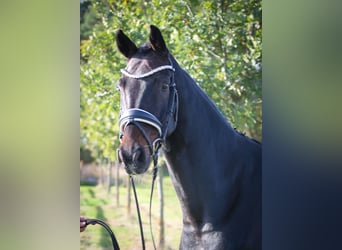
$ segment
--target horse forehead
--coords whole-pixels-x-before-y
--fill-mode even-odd
[[[152,66],[150,60],[146,59],[131,58],[128,63],[127,66],[127,71],[131,73],[140,74],[151,70],[152,68]]]
[[[166,64],[162,59],[154,55],[147,55],[149,56],[137,57],[132,57],[128,62],[127,67],[126,67],[128,72],[138,74],[142,74],[152,70],[153,69]]]

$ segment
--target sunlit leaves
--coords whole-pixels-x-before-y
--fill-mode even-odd
[[[122,29],[138,46],[148,41],[149,24],[153,24],[160,27],[168,47],[179,63],[190,74],[212,99],[234,127],[257,139],[261,140],[261,46],[261,2],[240,0],[234,1],[162,1],[158,0],[146,1],[136,0],[130,1],[96,0],[91,2],[97,22],[93,27],[90,37],[86,40],[81,40],[81,94],[81,143],[85,146],[114,160],[115,152],[118,143],[119,95],[116,90],[116,83],[120,76],[119,70],[125,66],[126,60],[117,50],[115,43],[115,33],[118,29]]]

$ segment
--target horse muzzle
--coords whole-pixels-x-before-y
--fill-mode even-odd
[[[118,158],[119,162],[123,163],[126,171],[129,175],[142,174],[146,172],[150,164],[151,160],[151,156],[148,148],[139,144],[135,142],[130,146],[126,145],[128,144],[123,144],[119,147],[118,152]]]
[[[124,163],[127,174],[141,174],[147,171],[148,168],[151,161],[152,156],[155,152],[155,148],[159,145],[161,132],[162,133],[161,124],[157,118],[149,112],[139,109],[127,109],[122,115],[120,119],[120,135],[121,145],[118,150],[118,160]]]

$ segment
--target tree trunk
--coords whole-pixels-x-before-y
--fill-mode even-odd
[[[100,180],[101,188],[103,186],[104,182],[104,180],[103,167],[101,163],[100,163],[98,164],[97,165],[97,166],[100,170]]]
[[[119,206],[120,206],[120,202],[119,197],[120,199],[119,188],[120,187],[119,184],[120,186],[119,179],[120,179],[119,174],[119,170],[120,164],[116,163],[116,182],[115,180],[116,188],[116,205]]]
[[[162,165],[159,170],[158,177],[158,197],[160,206],[159,209],[159,215],[160,213],[159,220],[159,249],[164,249],[165,238],[164,233],[164,206],[163,187],[163,169],[164,165]]]
[[[131,213],[131,185],[130,178],[127,174],[127,205],[126,209],[127,213],[127,217],[130,217]]]
[[[112,169],[113,163],[110,161],[109,160],[108,169],[109,167],[108,172],[108,181],[107,192],[109,195],[111,187],[112,175]]]

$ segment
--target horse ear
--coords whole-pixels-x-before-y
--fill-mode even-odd
[[[163,54],[167,54],[168,52],[165,42],[160,31],[156,26],[152,25],[150,27],[150,37],[149,37],[152,48],[155,51],[160,52]]]
[[[134,43],[124,34],[122,30],[119,30],[116,34],[116,43],[119,50],[126,58],[130,58],[136,53],[138,49]]]

